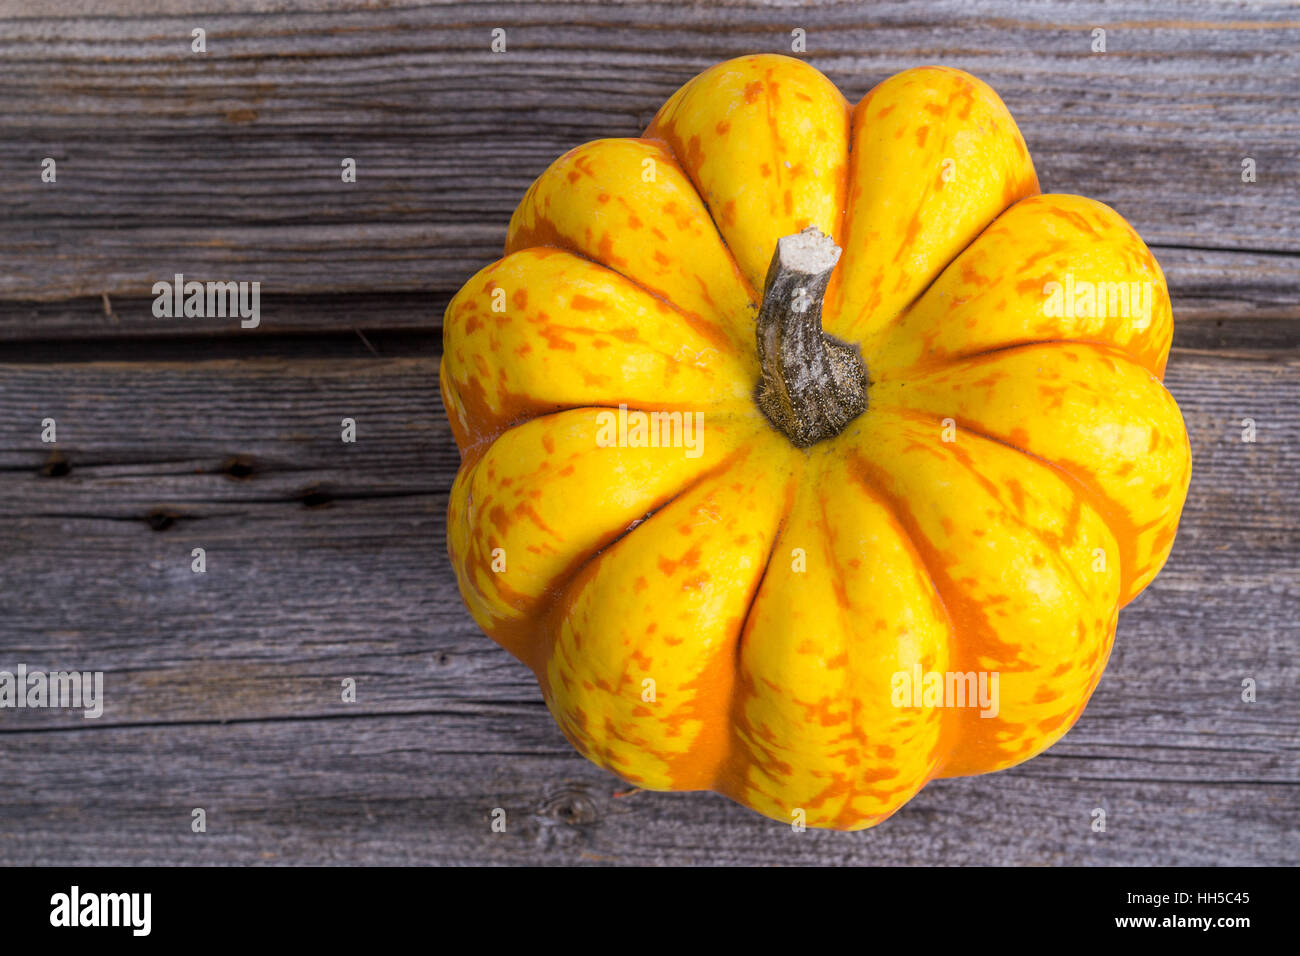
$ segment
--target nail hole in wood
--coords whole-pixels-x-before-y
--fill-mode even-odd
[[[239,455],[227,459],[223,464],[221,470],[229,477],[236,480],[245,480],[252,476],[254,469],[254,463],[250,457]]]
[[[301,501],[304,506],[310,508],[317,508],[326,506],[332,503],[332,496],[327,492],[318,487],[313,487],[304,490],[301,496]]]
[[[58,478],[66,476],[70,473],[70,465],[59,451],[53,451],[41,469],[41,474],[45,477]]]
[[[155,531],[164,531],[170,528],[174,525],[176,520],[174,516],[162,511],[154,511],[147,515],[145,519],[151,529]]]

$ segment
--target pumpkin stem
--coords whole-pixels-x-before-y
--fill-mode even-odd
[[[824,333],[821,326],[823,297],[841,251],[832,239],[811,226],[801,232],[780,238],[766,277],[763,300],[757,322],[757,347],[763,375],[755,397],[759,406],[773,424],[785,434],[796,447],[804,448],[837,435],[867,407],[867,374],[859,347]]]

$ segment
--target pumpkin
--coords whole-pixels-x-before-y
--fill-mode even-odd
[[[1014,766],[1053,745],[1079,718],[1108,661],[1119,610],[1152,580],[1171,550],[1191,471],[1181,412],[1161,382],[1172,337],[1172,314],[1162,270],[1135,231],[1109,207],[1078,196],[1041,194],[1025,141],[991,87],[956,68],[914,68],[881,82],[853,108],[822,74],[796,59],[762,54],[725,62],[702,73],[669,98],[641,138],[599,140],[568,151],[534,181],[510,221],[505,257],[476,274],[445,311],[441,393],[463,461],[450,497],[447,546],[465,604],[483,630],[534,671],[552,715],[577,751],[640,788],[715,791],[778,821],[851,831],[880,823],[934,778],[978,774]]]

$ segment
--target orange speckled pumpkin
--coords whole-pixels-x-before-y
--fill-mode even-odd
[[[1028,759],[1057,741],[1079,717],[1109,657],[1119,609],[1151,581],[1169,554],[1189,481],[1191,455],[1180,411],[1161,383],[1173,327],[1162,270],[1135,231],[1108,206],[1072,195],[1042,195],[1024,142],[1006,107],[986,84],[957,69],[922,67],[886,79],[853,108],[824,76],[799,60],[762,54],[719,64],[688,83],[663,106],[642,138],[598,140],[564,154],[529,189],[511,220],[505,257],[472,277],[447,308],[441,390],[463,461],[450,498],[448,547],[464,599],[479,626],[534,671],[554,718],[581,754],[644,789],[717,791],[773,819],[839,829],[867,828],[888,817],[932,779],[996,771]]]

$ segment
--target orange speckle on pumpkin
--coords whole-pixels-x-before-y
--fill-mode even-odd
[[[703,163],[704,159],[704,155],[700,139],[698,135],[692,135],[687,145],[687,150],[685,160],[687,166],[693,169],[698,169]]]
[[[957,114],[959,119],[964,120],[969,118],[974,102],[972,91],[969,85],[965,85],[962,90],[963,96],[963,105],[961,109]]]
[[[615,256],[613,252],[613,241],[611,235],[606,231],[602,236],[598,246],[597,258],[603,263],[615,267],[619,267],[626,266],[627,263],[625,259]]]
[[[894,258],[895,262],[900,261],[904,255],[911,251],[911,248],[919,234],[922,225],[919,215],[913,214],[910,218],[904,234],[901,238]]]
[[[546,341],[548,349],[560,351],[576,351],[576,345],[564,336],[562,329],[547,323],[537,326],[537,334]]]
[[[1023,487],[1019,481],[1014,479],[1007,479],[1004,484],[1011,496],[1013,507],[1017,513],[1023,513],[1026,495]]]

